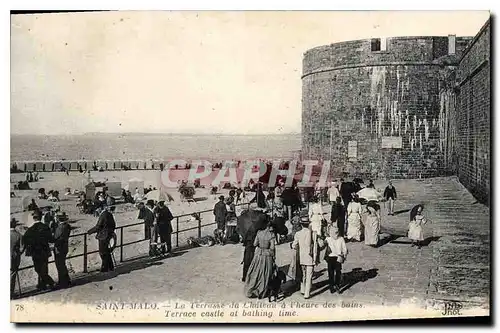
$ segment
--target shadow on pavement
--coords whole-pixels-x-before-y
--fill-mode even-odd
[[[123,274],[126,274],[149,267],[162,265],[164,260],[182,255],[188,251],[177,251],[166,257],[161,256],[159,257],[141,257],[126,261],[116,267],[114,271],[110,272],[104,272],[94,271],[87,274],[75,277],[72,278],[72,287],[84,285],[88,283],[105,281]],[[33,289],[22,294],[20,297],[16,297],[16,299],[27,297],[34,296],[51,292],[53,290],[47,290],[41,291]]]
[[[378,274],[378,269],[376,268],[370,269],[365,271],[361,268],[355,268],[351,271],[343,274],[343,281],[341,289],[341,293],[349,289],[356,284],[360,282],[365,282],[370,279],[375,278]]]
[[[376,247],[378,248],[385,245],[389,243],[391,243],[398,239],[398,238],[405,237],[405,235],[395,234],[388,233],[384,233],[379,235],[379,242],[377,246]]]
[[[402,210],[394,211],[394,215],[397,215],[409,212],[411,209],[404,209]]]
[[[435,242],[440,241],[438,240],[442,237],[440,236],[435,236],[433,237],[429,237],[427,238],[423,241],[421,243],[422,246],[428,246],[431,242]]]

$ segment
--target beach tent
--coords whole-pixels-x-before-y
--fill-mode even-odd
[[[66,170],[69,170],[70,166],[70,162],[68,161],[64,161],[63,160],[62,165]]]
[[[133,195],[135,194],[135,190],[136,188],[138,189],[140,194],[143,195],[144,195],[144,181],[138,178],[133,178],[128,181],[128,189],[131,193]]]
[[[17,169],[23,172],[26,171],[26,163],[24,162],[16,162]]]
[[[106,187],[108,188],[107,192],[110,196],[115,197],[119,197],[121,196],[122,188],[121,182],[112,181],[108,181],[107,183],[106,181]]]
[[[37,172],[43,171],[43,162],[39,161],[41,162],[35,162],[35,171],[39,171]]]
[[[69,170],[72,171],[78,171],[79,168],[77,167],[79,166],[77,161],[71,161],[70,164],[70,166]]]
[[[26,171],[34,171],[35,167],[35,163],[30,161],[26,163]]]
[[[153,168],[153,161],[149,160],[147,162],[146,160],[145,167],[148,170],[152,170]]]
[[[168,202],[174,201],[173,197],[165,191],[158,190],[154,190],[149,192],[145,195],[145,200],[163,201]]]
[[[96,164],[99,170],[101,167],[104,170],[106,170],[107,166],[106,167],[106,162],[104,161],[97,161]]]
[[[44,171],[49,172],[53,171],[54,169],[54,163],[50,161],[46,161],[48,162],[44,162]]]

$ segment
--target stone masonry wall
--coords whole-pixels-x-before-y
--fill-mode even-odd
[[[448,37],[404,37],[387,39],[387,51],[371,51],[372,40],[346,42],[319,47],[305,52],[304,61],[302,114],[303,154],[305,158],[332,159],[333,173],[375,177],[406,178],[426,177],[446,173],[447,169],[443,159],[440,115],[441,105],[440,85],[445,67],[434,61],[448,55]],[[383,137],[402,140],[401,148],[382,148]],[[457,38],[456,53],[461,54],[469,38]],[[357,141],[357,157],[348,156],[349,141]]]
[[[461,182],[480,201],[489,203],[490,189],[490,170],[491,134],[490,120],[491,106],[490,102],[491,98],[490,83],[491,79],[490,72],[491,61],[490,56],[490,22],[488,21],[475,38],[461,60],[457,70],[456,108],[457,140],[457,173]]]

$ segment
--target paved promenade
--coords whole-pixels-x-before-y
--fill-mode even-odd
[[[454,177],[420,180],[409,180],[393,181],[399,194],[395,206],[396,216],[387,216],[385,209],[382,214],[382,228],[384,244],[375,250],[361,243],[348,243],[350,254],[343,268],[346,285],[341,295],[328,293],[326,283],[327,277],[326,266],[323,262],[316,270],[311,301],[343,300],[380,305],[396,305],[408,303],[420,305],[451,300],[462,301],[464,305],[488,307],[490,272],[490,224],[489,209],[476,201]],[[145,259],[125,264],[111,274],[96,274],[75,281],[77,285],[73,288],[33,296],[29,299],[46,302],[124,302],[133,300],[139,302],[164,302],[170,299],[211,302],[230,301],[245,301],[241,279],[243,247],[239,245],[226,245],[180,251],[173,257],[156,261]],[[424,232],[428,245],[420,249],[411,246],[406,235],[409,219],[409,209],[418,202],[425,205],[424,213],[432,222],[425,227]],[[289,244],[281,244],[277,251],[277,260],[280,267],[288,266],[290,255]],[[286,301],[303,300],[299,292],[287,296]],[[384,183],[376,183],[377,188],[383,188]]]

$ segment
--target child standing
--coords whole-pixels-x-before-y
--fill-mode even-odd
[[[410,221],[409,226],[408,237],[412,242],[412,246],[417,246],[421,250],[421,243],[424,239],[423,230],[423,226],[428,222],[423,215],[422,212],[424,208],[423,205],[418,205],[413,207],[410,213]]]
[[[326,240],[326,247],[325,260],[326,260],[328,269],[329,285],[330,292],[333,293],[336,291],[340,294],[341,292],[340,287],[342,272],[342,265],[346,259],[348,252],[346,244],[344,238],[339,236],[338,227],[337,229],[335,225],[330,228],[330,235],[326,237],[325,242]]]

